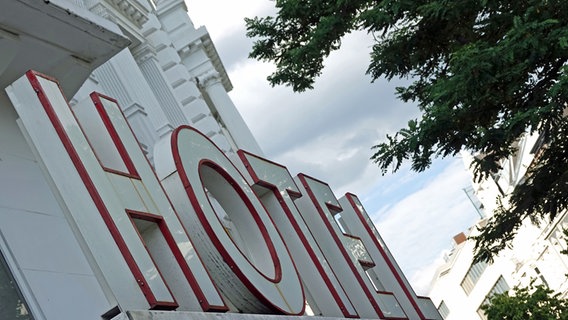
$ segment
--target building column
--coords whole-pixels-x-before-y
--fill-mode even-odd
[[[173,127],[165,115],[158,100],[129,50],[123,50],[107,63],[96,69],[94,73],[104,93],[117,100],[132,127],[139,142],[146,147],[145,151],[151,162],[152,161],[153,151],[153,146],[160,138],[165,136],[173,130]]]
[[[134,51],[134,57],[143,75],[152,91],[158,100],[160,106],[168,120],[169,123],[174,127],[189,123],[189,122],[184,115],[176,99],[173,94],[173,89],[166,80],[154,50],[149,44],[141,44]]]
[[[238,148],[263,157],[263,152],[234,104],[230,98],[221,81],[221,78],[218,72],[212,71],[198,77],[199,82],[205,92],[204,93],[211,102],[214,115],[218,116],[218,120],[221,124],[221,126],[226,128],[230,137]]]

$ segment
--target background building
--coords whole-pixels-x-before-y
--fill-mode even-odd
[[[444,319],[486,319],[480,308],[494,294],[504,292],[516,286],[527,286],[532,280],[537,284],[543,284],[566,297],[568,293],[568,284],[566,276],[568,272],[568,256],[560,252],[566,248],[566,242],[562,238],[562,230],[566,229],[568,221],[566,213],[560,215],[552,222],[545,221],[538,227],[526,220],[513,240],[511,249],[505,249],[495,258],[493,263],[473,263],[474,240],[468,239],[478,234],[478,228],[483,227],[497,206],[497,198],[501,199],[506,203],[507,196],[525,179],[527,170],[538,158],[538,152],[543,143],[542,138],[537,134],[530,135],[526,134],[517,144],[518,151],[515,155],[502,163],[503,169],[491,178],[479,183],[473,183],[473,194],[480,202],[474,201],[482,217],[475,225],[465,232],[454,237],[454,246],[446,258],[446,263],[439,268],[433,280],[430,296]],[[468,167],[472,157],[465,156],[466,167]]]
[[[416,296],[356,196],[348,194],[338,200],[324,182],[301,174],[293,180],[286,168],[262,158],[262,151],[227,94],[233,88],[205,27],[194,28],[183,0],[16,0],[3,3],[0,15],[0,86],[7,89],[0,94],[0,319],[179,319],[210,318],[210,312],[227,312],[214,316],[228,319],[244,317],[235,313],[281,314],[394,319],[436,319],[440,318],[429,298]],[[198,150],[217,160],[199,166],[200,190],[188,203],[180,202],[191,181],[179,185],[181,162],[194,158]],[[198,211],[200,205],[212,207],[220,233],[237,253],[213,251],[221,245],[208,238],[215,232],[199,225],[206,222],[181,218],[180,208]],[[249,267],[248,274],[232,259],[236,254]],[[263,207],[270,207],[281,216],[262,215]],[[229,212],[236,207],[246,215]],[[188,142],[174,146],[172,141]],[[304,309],[304,295],[309,305]]]

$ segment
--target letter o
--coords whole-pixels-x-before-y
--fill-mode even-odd
[[[273,313],[299,315],[304,313],[305,303],[303,288],[293,261],[281,237],[265,209],[243,176],[221,150],[200,132],[190,126],[181,126],[172,132],[171,149],[176,171],[162,179],[167,191],[204,262],[220,291],[239,311],[249,313]]]

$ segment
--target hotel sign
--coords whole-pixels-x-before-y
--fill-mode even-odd
[[[149,163],[115,99],[93,92],[89,99],[70,107],[56,80],[32,70],[6,89],[20,119],[19,126],[40,160],[78,238],[96,265],[104,291],[123,309],[151,309],[225,312],[229,310],[246,313],[304,315],[306,297],[316,313],[326,316],[356,318],[425,319],[415,295],[378,242],[363,244],[360,238],[342,234],[333,215],[351,209],[365,225],[366,214],[355,195],[346,195],[348,205],[341,206],[326,183],[302,174],[294,179],[284,166],[241,150],[238,154],[246,172],[241,172],[206,136],[190,126],[180,126],[155,146],[154,169]],[[371,245],[381,253],[384,264],[403,294],[396,297],[393,293],[379,289],[364,272],[376,264],[368,255],[365,245]],[[402,305],[411,306],[403,311]]]

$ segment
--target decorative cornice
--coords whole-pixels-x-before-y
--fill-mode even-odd
[[[138,64],[142,64],[150,59],[155,58],[156,58],[156,51],[153,46],[148,43],[143,43],[131,50],[133,56],[137,62]]]
[[[124,15],[129,18],[129,20],[135,24],[140,28],[148,19],[147,14],[150,13],[139,6],[133,1],[129,0],[110,0],[111,3]]]
[[[222,83],[222,78],[220,74],[215,70],[210,70],[204,73],[203,73],[196,77],[197,83],[199,85],[205,88],[206,88],[218,83]]]
[[[195,40],[197,41],[192,42],[177,50],[178,55],[179,55],[182,60],[195,52],[200,48],[201,42],[200,40]]]
[[[172,125],[168,123],[169,124],[165,124],[156,130],[156,131],[158,134],[159,138],[162,138],[166,136],[170,133],[175,129]]]
[[[149,11],[132,0],[109,0],[98,2],[90,0],[88,6],[93,13],[117,23],[122,19],[116,15],[121,15],[133,24],[140,29],[148,20]],[[111,7],[117,12],[113,12],[110,8]]]
[[[109,20],[115,23],[117,23],[117,21],[113,15],[111,13],[108,8],[101,3],[97,3],[93,6],[89,8],[89,10],[99,16]]]
[[[181,9],[182,10],[186,12],[188,11],[187,6],[184,0],[154,0],[156,10],[159,15],[166,14],[169,12]]]
[[[134,102],[128,106],[123,110],[124,114],[127,118],[130,118],[137,114],[139,114],[143,116],[147,116],[147,114],[144,107],[139,104]]]

